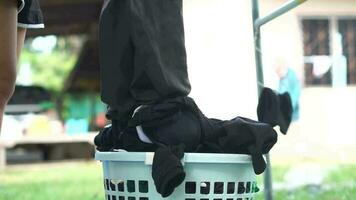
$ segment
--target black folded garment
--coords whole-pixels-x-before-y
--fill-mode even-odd
[[[157,148],[157,146],[153,144],[149,144],[141,141],[138,136],[135,128],[128,127],[124,128],[118,124],[121,124],[116,120],[112,120],[112,125],[107,126],[96,135],[94,139],[94,143],[98,151],[103,151],[101,152],[123,149],[127,151],[138,152],[154,152]]]
[[[187,145],[186,152],[213,152],[241,154],[249,154],[252,156],[253,166],[256,174],[260,174],[265,170],[266,164],[262,155],[268,153],[273,146],[277,141],[277,134],[269,124],[259,122],[249,119],[240,117],[230,120],[224,121],[216,119],[209,119],[203,114],[192,99],[188,97],[181,97],[159,102],[161,103],[148,106],[138,111],[130,122],[132,126],[142,125],[144,131],[154,143],[164,145],[175,145],[182,144]]]
[[[157,192],[161,194],[162,197],[167,197],[171,195],[176,187],[177,187],[183,182],[185,178],[185,174],[181,160],[184,155],[184,150],[185,148],[183,144],[176,146],[163,147],[159,147],[155,152],[152,168],[152,175],[156,188]]]
[[[110,125],[101,130],[95,137],[94,139],[94,143],[96,146],[98,151],[110,151],[114,149],[114,143],[120,141],[119,139],[115,137],[112,127],[112,125]]]
[[[257,109],[258,119],[260,121],[269,124],[273,127],[278,126],[280,127],[280,131],[284,134],[286,134],[292,119],[292,105],[290,96],[288,93],[278,94],[270,88],[264,88],[260,95]]]
[[[130,127],[142,126],[144,132],[155,144],[170,145],[175,145],[184,144],[186,152],[195,152],[202,139],[202,135],[201,126],[198,117],[191,110],[187,109],[187,107],[184,103],[184,98],[175,98],[155,104],[146,106],[139,110],[133,117],[129,122]]]
[[[230,120],[225,121],[216,119],[210,119],[203,115],[203,114],[192,99],[188,97],[176,97],[178,98],[167,99],[151,105],[146,105],[137,111],[131,120],[129,120],[127,128],[121,129],[120,134],[114,133],[120,131],[114,131],[110,133],[110,130],[102,131],[95,144],[102,145],[97,149],[109,149],[108,146],[112,145],[116,148],[124,149],[128,151],[156,151],[155,160],[152,167],[152,175],[158,192],[164,197],[170,195],[181,182],[184,172],[180,162],[184,152],[224,153],[245,154],[250,154],[252,157],[252,163],[256,174],[260,174],[265,170],[266,164],[262,155],[268,153],[277,140],[277,134],[269,124],[263,123],[240,117]],[[153,143],[146,143],[139,138],[136,127],[141,126],[143,131]],[[177,146],[181,148],[172,148],[172,146]],[[117,141],[104,141],[112,139]]]
[[[223,126],[226,136],[224,137],[220,137],[219,143],[225,153],[237,153],[250,154],[252,158],[253,167],[256,174],[260,174],[264,172],[266,165],[263,155],[264,154],[268,153],[273,146],[277,141],[277,133],[267,124],[258,122],[245,118],[236,118],[232,120],[227,122]]]

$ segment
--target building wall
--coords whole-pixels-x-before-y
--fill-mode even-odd
[[[192,88],[191,96],[195,99],[198,105],[207,116],[224,119],[229,119],[238,116],[243,116],[255,118],[257,102],[257,86],[256,81],[253,39],[252,18],[251,6],[250,1],[240,0],[185,0],[184,5],[185,33],[188,63],[188,70]]]
[[[296,123],[292,124],[287,137],[280,137],[279,141],[272,151],[273,161],[302,160],[326,160],[331,158],[345,162],[355,162],[352,156],[356,150],[355,147],[355,139],[353,135],[348,133],[353,129],[352,126],[356,121],[356,117],[351,113],[354,113],[356,95],[354,86],[350,86],[345,88],[319,87],[308,87],[303,89],[300,103],[301,115],[300,120]],[[263,47],[265,67],[265,78],[269,80],[268,78],[273,76],[273,71],[270,65],[272,59],[275,54],[281,54],[289,58],[291,67],[297,70],[301,80],[304,74],[303,55],[302,28],[300,24],[300,19],[304,17],[321,17],[325,18],[342,17],[356,17],[356,0],[309,0],[309,1],[292,11],[286,14],[266,25],[262,28],[263,40]],[[285,2],[281,0],[260,0],[262,16]]]
[[[273,74],[273,68],[271,63],[276,56],[281,55],[289,60],[290,66],[296,70],[300,79],[303,83],[304,74],[303,53],[302,27],[299,21],[304,17],[317,17],[330,18],[334,16],[350,17],[354,16],[356,17],[356,0],[310,0],[299,7],[289,12],[267,24],[263,26],[262,31],[263,43],[262,41],[264,55],[265,75],[268,83],[275,83],[275,78]],[[265,1],[261,0],[260,2],[261,16],[265,16],[269,12],[286,2],[285,0],[271,0]]]
[[[264,72],[266,79],[266,84],[272,86],[276,84],[277,78],[274,68],[273,63],[276,59],[280,57],[284,57],[287,61],[291,68],[295,68],[298,73],[299,78],[302,79],[303,53],[302,38],[299,21],[297,17],[297,10],[293,10],[280,17],[262,26],[261,30],[262,40],[262,47],[264,66]],[[260,1],[260,16],[266,16],[270,12],[275,9],[279,6],[283,4],[283,1]]]
[[[356,1],[354,0],[310,0],[307,2],[301,7],[296,10],[296,13],[300,15],[315,16],[356,16]]]
[[[251,1],[245,0],[185,0],[184,5],[184,14],[189,77],[192,85],[192,91],[191,96],[195,98],[198,104],[207,116],[228,119],[237,115],[255,118],[257,102],[257,87],[255,71],[254,40],[252,26],[252,12]],[[303,82],[303,52],[302,29],[299,17],[308,16],[351,15],[356,12],[356,0],[311,0],[262,27],[262,49],[264,61],[265,85],[272,88],[276,87],[278,79],[272,65],[274,59],[280,55],[286,57],[291,67],[297,70],[299,77]],[[261,17],[287,1],[286,0],[260,0]]]

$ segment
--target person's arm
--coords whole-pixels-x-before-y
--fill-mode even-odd
[[[16,0],[0,0],[0,24],[2,28],[0,30],[0,132],[1,128],[2,118],[5,106],[7,102],[13,93],[16,79],[16,67],[18,58],[20,54],[24,39],[26,31],[26,29],[21,28],[17,28],[17,19],[18,9]]]

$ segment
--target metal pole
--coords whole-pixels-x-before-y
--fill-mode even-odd
[[[292,0],[283,5],[266,16],[262,18],[259,17],[259,4],[258,0],[252,0],[252,7],[253,23],[255,42],[255,50],[256,70],[257,82],[258,96],[259,96],[264,86],[263,67],[262,59],[261,44],[261,37],[260,28],[261,26],[278,17],[292,9],[303,3],[308,0]],[[264,174],[264,190],[265,200],[273,200],[272,174],[270,159],[269,153],[268,155],[267,153],[266,158],[267,165]]]
[[[0,141],[0,144],[0,171],[6,167],[6,149],[5,145],[3,146],[1,146],[2,145]]]
[[[258,81],[257,87],[258,91],[258,95],[260,94],[263,88],[264,80],[263,71],[261,46],[261,42],[260,27],[258,26],[259,27],[254,27],[254,31],[255,51],[256,69],[257,83]],[[252,0],[253,2],[252,9],[253,22],[255,23],[259,18],[259,5],[258,0]]]
[[[255,28],[260,27],[265,24],[274,19],[282,15],[287,12],[303,3],[308,0],[292,0],[284,4],[280,7],[273,11],[267,15],[265,17],[256,19],[256,21],[254,21],[254,24]]]
[[[255,49],[256,71],[258,95],[259,96],[264,86],[263,67],[262,60],[261,43],[260,26],[254,26],[254,33]],[[270,160],[269,154],[266,155],[266,160],[267,164],[266,169],[264,173],[264,190],[265,200],[273,200],[272,181],[271,169]],[[259,18],[259,7],[258,0],[252,0],[252,13],[254,25],[256,22]]]

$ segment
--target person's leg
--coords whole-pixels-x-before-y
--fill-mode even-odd
[[[140,102],[145,103],[154,100],[162,100],[175,97],[186,96],[189,94],[191,88],[188,77],[183,20],[182,11],[182,0],[132,0],[130,7],[132,15],[131,35],[135,51],[134,58],[134,75],[131,86],[131,92],[134,98]]]
[[[17,60],[19,60],[21,53],[22,48],[24,43],[25,38],[27,29],[19,27],[17,29]]]
[[[13,93],[16,76],[17,52],[17,1],[13,0],[1,0],[0,3],[0,58],[0,131],[1,129],[1,125],[4,108],[8,100]]]
[[[131,97],[130,90],[130,86],[132,79],[132,75],[134,70],[133,65],[133,46],[130,37],[130,11],[128,7],[129,1],[127,0],[112,0],[105,2],[103,11],[101,15],[99,36],[100,54],[101,88],[101,95],[102,101],[111,107],[111,109],[116,112],[109,115],[115,115],[115,119],[122,119],[129,115],[135,104],[135,100]]]
[[[110,106],[116,113],[117,118],[124,121],[131,117],[134,108],[140,105],[151,103],[168,98],[172,98],[180,96],[187,96],[190,91],[190,85],[187,72],[186,56],[184,40],[184,32],[181,0],[126,0],[118,1],[112,0],[107,5],[102,13],[100,27],[100,52],[102,89],[101,87],[102,100]]]

